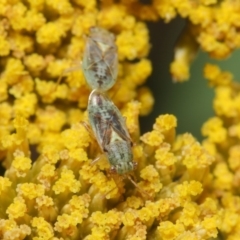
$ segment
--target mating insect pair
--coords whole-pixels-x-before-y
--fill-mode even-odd
[[[127,174],[128,173],[135,169],[136,165],[133,161],[133,156],[131,147],[132,143],[125,122],[125,120],[118,109],[110,99],[104,93],[111,88],[115,84],[117,75],[117,65],[118,61],[117,56],[117,48],[114,41],[114,36],[105,30],[97,27],[91,27],[86,43],[82,66],[86,81],[93,90],[89,97],[88,106],[87,111],[88,109],[89,120],[90,124],[101,150],[106,154],[111,166],[111,172],[115,172],[121,175]]]

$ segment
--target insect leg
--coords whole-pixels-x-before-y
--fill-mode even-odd
[[[85,128],[89,133],[92,139],[96,140],[95,136],[92,130],[89,125],[85,122],[84,121],[80,121],[80,122]]]
[[[55,84],[50,93],[50,94],[56,91],[56,90],[58,86],[61,82],[65,74],[79,70],[81,70],[82,62],[80,62],[80,67],[79,65],[79,61],[77,65],[76,63],[76,65],[64,70],[58,78]]]
[[[145,191],[139,187],[137,183],[128,175],[129,176],[126,176],[131,182],[138,190],[141,194],[143,194],[149,198],[150,199],[152,199],[150,195]]]
[[[103,152],[102,154],[94,159],[91,163],[91,165],[93,165],[98,161],[104,156]]]
[[[88,124],[85,122],[83,121],[79,122],[84,126],[89,133],[92,139],[96,141],[96,139],[92,130]],[[94,159],[91,163],[92,166],[94,164],[102,158],[104,154],[102,152],[102,154]]]

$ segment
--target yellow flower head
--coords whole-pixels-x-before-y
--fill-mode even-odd
[[[146,115],[151,111],[154,101],[151,92],[147,86],[142,86],[152,71],[151,61],[147,59],[150,47],[148,26],[142,20],[163,18],[167,23],[178,14],[189,19],[189,24],[185,33],[176,48],[175,59],[171,67],[172,76],[177,81],[182,81],[189,77],[189,66],[199,46],[217,58],[225,57],[240,44],[235,32],[239,18],[237,10],[238,4],[231,1],[223,1],[219,3],[213,0],[191,1],[163,1],[155,0],[150,4],[143,4],[137,1],[88,0],[46,0],[8,1],[2,0],[0,4],[0,52],[1,60],[0,93],[0,155],[5,172],[0,178],[0,234],[3,239],[61,240],[66,239],[130,239],[134,240],[155,239],[171,240],[180,239],[205,239],[216,238],[218,230],[229,236],[237,236],[239,223],[239,205],[236,211],[233,204],[239,202],[239,198],[229,191],[238,192],[240,167],[238,163],[240,130],[238,122],[240,114],[240,98],[238,85],[233,83],[232,75],[209,64],[205,69],[205,74],[216,93],[214,105],[217,116],[205,123],[202,131],[206,138],[203,145],[190,134],[176,135],[177,118],[170,114],[160,115],[156,120],[151,131],[140,136],[139,115]],[[88,114],[86,110],[91,89],[86,83],[81,66],[87,36],[90,28],[96,26],[104,28],[113,34],[118,50],[118,65],[119,71],[116,84],[107,94],[114,102],[126,119],[126,125],[132,140],[128,150],[133,152],[133,171],[121,176],[113,172],[110,163],[105,155],[106,149],[101,150],[88,124]],[[110,137],[130,143],[130,139],[123,139],[121,130],[110,126],[114,132]],[[229,19],[229,11],[234,12]],[[229,27],[234,30],[229,32]]]

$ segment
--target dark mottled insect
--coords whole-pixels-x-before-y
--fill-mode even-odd
[[[93,131],[98,143],[102,150],[106,155],[110,163],[111,167],[111,171],[123,175],[135,169],[136,165],[133,161],[132,147],[132,143],[125,122],[125,120],[118,109],[111,100],[107,98],[104,94],[94,89],[89,97],[88,108],[89,121]]]

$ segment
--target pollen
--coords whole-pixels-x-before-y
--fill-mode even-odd
[[[2,193],[6,191],[11,185],[12,184],[10,180],[7,178],[1,176],[0,179],[0,192]]]
[[[48,22],[40,28],[39,29],[36,36],[37,38],[37,42],[41,45],[57,44],[60,43],[61,39],[65,34],[66,33],[62,30],[59,29],[61,29],[61,25],[59,23],[55,22]]]
[[[239,187],[240,183],[239,143],[240,135],[240,91],[239,83],[231,72],[223,70],[216,64],[205,64],[204,75],[215,96],[212,102],[214,112],[212,117],[204,123],[202,129],[203,141],[199,141],[190,133],[179,134],[177,127],[177,116],[169,114],[159,115],[149,132],[140,133],[139,116],[148,115],[153,108],[154,100],[151,90],[145,84],[154,69],[148,56],[151,48],[149,25],[145,21],[160,21],[169,22],[178,17],[186,19],[188,23],[181,33],[173,51],[173,61],[169,67],[174,82],[186,81],[190,76],[191,65],[200,49],[212,58],[224,59],[240,47],[239,22],[240,2],[223,0],[177,1],[157,0],[147,3],[136,0],[132,1],[60,0],[40,0],[12,1],[2,0],[0,4],[0,53],[1,57],[0,104],[0,157],[2,165],[2,177],[0,176],[0,234],[2,239],[31,239],[35,240],[50,239],[54,240],[75,239],[95,240],[100,239],[129,239],[133,240],[158,239],[168,240],[177,239],[187,240],[212,239],[223,236],[227,239],[239,239],[240,207]],[[88,125],[88,101],[90,89],[83,74],[81,61],[85,55],[86,38],[91,31],[91,27],[102,28],[110,32],[118,48],[103,58],[117,59],[113,72],[118,68],[117,76],[116,83],[106,94],[118,107],[129,132],[129,139],[123,138],[114,124],[112,128],[106,127],[108,131],[114,130],[120,140],[133,145],[127,149],[133,153],[133,171],[123,175],[113,173],[105,148],[100,148]],[[112,140],[113,135],[101,128],[104,139],[107,143]],[[93,119],[102,127],[106,125],[97,114]],[[100,57],[96,49],[92,49],[91,54],[95,60]],[[156,24],[155,34],[159,34]],[[95,41],[100,42],[102,36]]]
[[[216,143],[220,143],[225,141],[227,137],[227,132],[223,125],[222,119],[215,117],[210,119],[203,125],[202,131],[203,135],[208,137],[208,139],[212,142]]]
[[[25,177],[26,175],[26,174],[31,167],[31,159],[23,156],[19,156],[15,158],[12,163],[12,167],[14,168],[17,173],[17,176],[20,177]]]
[[[7,209],[7,211],[6,211],[10,219],[17,219],[24,216],[25,215],[27,211],[27,207],[24,201],[21,197],[16,197],[18,198],[15,198],[13,202]]]
[[[157,168],[163,168],[163,169],[174,165],[177,161],[177,157],[170,151],[170,147],[167,143],[166,145],[162,146],[157,150],[156,149],[155,157],[157,161],[156,164]]]
[[[170,115],[166,114],[168,115],[163,115],[159,116],[156,120],[156,123],[154,125],[154,129],[161,132],[162,130],[162,132],[171,130],[171,129],[176,127],[177,123],[177,119],[172,115]]]
[[[36,237],[33,238],[37,240],[44,239],[48,239],[53,237],[54,235],[54,231],[51,225],[41,217],[34,217],[31,223],[32,226],[35,230]]]
[[[63,169],[62,173],[61,171],[61,175],[59,179],[59,180],[56,181],[53,187],[53,191],[57,194],[67,191],[69,191],[75,193],[79,191],[81,186],[80,182],[76,180],[74,175],[72,171],[71,170]]]
[[[157,131],[153,130],[154,131],[144,134],[141,138],[141,140],[145,143],[151,146],[156,146],[156,147],[160,145],[163,141],[164,137],[162,134]]]
[[[24,198],[27,199],[31,200],[41,196],[43,195],[45,191],[43,186],[39,184],[29,183],[23,183],[18,185],[17,190],[18,194]]]
[[[0,37],[0,54],[1,56],[5,56],[9,55],[10,51],[10,44],[5,37],[1,36]]]

